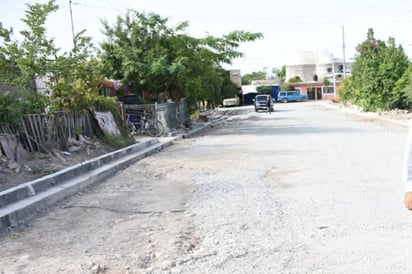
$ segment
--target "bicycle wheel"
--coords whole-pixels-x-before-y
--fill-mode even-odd
[[[149,123],[146,129],[149,135],[153,137],[157,137],[162,135],[164,130],[163,124],[158,120],[154,121],[149,121]]]

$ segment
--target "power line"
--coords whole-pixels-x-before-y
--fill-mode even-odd
[[[398,21],[393,24],[388,28],[388,32],[391,32],[394,27],[399,24],[403,22],[412,11],[412,8],[408,10]]]

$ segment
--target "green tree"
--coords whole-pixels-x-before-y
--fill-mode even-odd
[[[381,78],[382,92],[383,103],[385,104],[385,109],[402,108],[406,108],[409,104],[407,100],[405,100],[405,89],[406,83],[402,85],[402,77],[409,72],[407,67],[410,67],[410,63],[406,54],[401,46],[396,47],[394,38],[389,38],[387,48],[384,53],[383,57],[383,61],[379,67],[379,78]],[[402,92],[399,92],[397,88],[401,88]]]
[[[408,68],[402,76],[396,83],[392,93],[391,96],[392,102],[391,100],[392,105],[398,107],[398,108],[409,109],[411,108],[412,96],[412,64],[410,64]]]
[[[255,89],[260,93],[262,93],[271,95],[273,91],[272,90],[272,86],[259,86]]]
[[[144,99],[148,101],[154,100],[161,94],[166,94],[175,100],[186,96],[193,105],[198,100],[207,100],[213,103],[220,103],[222,99],[222,86],[225,80],[224,72],[221,66],[223,64],[230,64],[234,58],[243,57],[242,53],[235,50],[244,42],[253,41],[263,36],[259,33],[254,33],[235,31],[222,37],[209,36],[202,38],[189,37],[184,31],[188,26],[188,22],[183,22],[174,27],[168,27],[168,19],[152,13],[147,14],[129,10],[124,17],[118,17],[116,23],[112,26],[106,21],[102,21],[103,27],[103,32],[107,38],[102,44],[102,58],[107,76],[112,78],[119,79],[135,93],[141,94]]]
[[[298,76],[293,76],[295,77],[291,77],[288,81],[290,83],[297,83],[302,82],[301,78]]]
[[[26,16],[22,20],[28,28],[20,32],[22,40],[13,39],[13,28],[5,29],[0,22],[0,80],[4,83],[19,88],[21,97],[32,102],[32,106],[26,105],[25,110],[29,111],[44,112],[46,103],[51,110],[77,108],[89,103],[97,96],[98,86],[98,80],[102,78],[101,67],[91,51],[92,46],[90,38],[83,36],[84,31],[79,32],[74,39],[74,46],[70,52],[65,52],[61,54],[59,49],[54,44],[54,38],[48,38],[45,25],[48,16],[58,9],[55,0],[51,0],[44,4],[27,4]],[[43,78],[47,83],[51,96],[44,96],[36,92],[35,79]],[[33,96],[27,96],[27,91]]]
[[[285,81],[286,73],[286,67],[285,65],[283,66],[279,69],[280,68],[272,68],[272,73],[275,79],[277,78],[280,79],[280,82],[284,82]]]
[[[50,68],[51,60],[56,56],[57,50],[53,44],[53,39],[47,39],[45,24],[48,14],[57,10],[58,8],[54,1],[50,1],[46,4],[27,4],[26,16],[22,21],[27,25],[28,29],[20,32],[23,40],[19,43],[18,41],[12,39],[13,29],[4,29],[1,23],[0,35],[2,39],[3,45],[0,49],[0,53],[2,61],[1,68],[0,68],[2,79],[5,83],[18,87],[23,90],[28,90],[36,93],[35,79],[43,77],[47,74]]]
[[[342,85],[338,91],[341,99],[352,102],[360,106],[366,110],[377,110],[381,109],[402,108],[407,106],[404,94],[404,86],[400,83],[396,84],[403,76],[409,65],[408,59],[401,46],[396,47],[394,39],[390,38],[387,44],[380,40],[374,38],[373,30],[369,28],[367,39],[359,45],[357,49],[358,55],[352,67],[352,75],[344,80]]]
[[[323,86],[327,86],[326,87],[330,85],[331,84],[328,78],[324,77],[322,82]]]
[[[241,79],[242,85],[250,85],[252,81],[257,80],[262,80],[266,79],[266,72],[264,71],[256,71],[258,72],[254,72],[247,74],[243,75]]]

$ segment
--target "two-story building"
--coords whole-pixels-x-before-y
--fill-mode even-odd
[[[290,57],[286,65],[286,80],[298,76],[302,81],[302,82],[290,84],[292,88],[298,90],[303,94],[307,94],[309,99],[315,100],[322,99],[331,99],[335,98],[337,94],[336,91],[340,84],[342,79],[351,72],[351,62],[347,62],[342,59],[335,58],[331,52],[327,50],[321,50],[319,51],[298,51]]]

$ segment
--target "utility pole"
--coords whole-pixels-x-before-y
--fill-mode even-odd
[[[332,66],[333,82],[333,97],[335,100],[336,96],[336,83],[335,68],[335,59],[333,53],[332,55]]]
[[[342,33],[343,49],[343,78],[347,77],[346,76],[346,66],[345,51],[345,41],[344,26],[342,26]]]
[[[73,46],[75,46],[75,39],[74,26],[73,21],[72,6],[72,0],[69,0],[69,6],[70,12],[71,24],[72,34]]]

